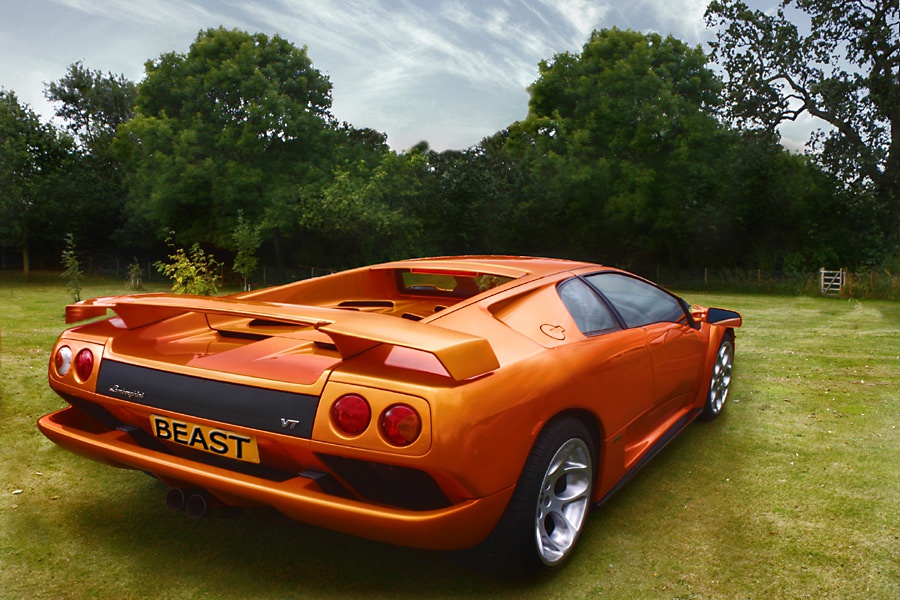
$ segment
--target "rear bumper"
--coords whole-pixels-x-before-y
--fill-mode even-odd
[[[163,480],[178,481],[208,491],[228,505],[238,499],[250,504],[269,505],[296,520],[366,538],[416,548],[439,550],[451,550],[471,547],[482,541],[498,521],[514,489],[509,488],[483,498],[471,499],[437,510],[417,511],[392,508],[329,495],[318,489],[314,480],[299,475],[279,482],[197,462],[140,446],[127,433],[117,430],[100,430],[93,421],[76,409],[69,407],[40,418],[37,423],[40,431],[51,440],[65,449],[94,460],[119,467],[136,469],[152,473]]]

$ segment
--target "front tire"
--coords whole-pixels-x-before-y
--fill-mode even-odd
[[[699,417],[702,421],[711,421],[720,415],[724,407],[730,387],[734,358],[734,337],[732,332],[728,331],[724,336],[717,352],[711,375],[707,398],[703,411]]]
[[[550,422],[538,437],[530,453],[509,504],[498,525],[483,544],[481,550],[486,553],[491,566],[509,574],[530,573],[558,569],[571,557],[587,522],[596,475],[594,441],[584,424],[574,417],[563,417]]]

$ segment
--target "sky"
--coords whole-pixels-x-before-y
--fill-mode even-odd
[[[219,27],[279,35],[299,47],[306,46],[314,67],[331,79],[333,98],[332,113],[338,120],[387,133],[389,145],[400,152],[424,140],[436,151],[468,148],[527,115],[528,86],[538,78],[538,63],[562,52],[580,52],[592,30],[615,27],[674,36],[706,50],[715,33],[706,28],[703,17],[708,0],[365,0],[0,0],[0,87],[12,91],[47,121],[53,117],[53,106],[43,97],[46,84],[64,77],[68,65],[80,60],[88,69],[119,74],[137,82],[144,78],[144,63],[168,52],[186,53],[200,30]],[[801,148],[814,124],[802,121],[781,132],[786,147]],[[777,0],[748,0],[751,7],[774,8]]]

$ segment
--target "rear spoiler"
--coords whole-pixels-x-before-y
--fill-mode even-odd
[[[80,302],[66,307],[66,323],[74,323],[87,319],[105,316],[108,309],[113,310],[129,330],[181,314],[192,312],[261,319],[312,327],[330,337],[343,360],[382,344],[386,344],[418,350],[434,355],[453,379],[459,381],[485,374],[499,368],[499,362],[488,340],[437,326],[398,318],[382,314],[302,305],[264,302],[223,297],[217,298],[164,294],[104,297]]]

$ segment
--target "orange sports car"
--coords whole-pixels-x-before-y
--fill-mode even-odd
[[[105,317],[66,330],[55,345],[49,367],[49,384],[70,406],[42,417],[37,424],[46,436],[68,450],[111,465],[148,472],[169,486],[166,505],[198,518],[214,506],[269,506],[300,521],[380,541],[431,549],[471,548],[503,567],[538,569],[559,567],[573,553],[591,506],[600,504],[694,419],[713,419],[722,412],[731,380],[738,312],[697,307],[643,279],[616,269],[583,262],[507,256],[464,256],[391,262],[266,289],[215,298],[154,294],[97,298],[66,307],[67,323]]]

